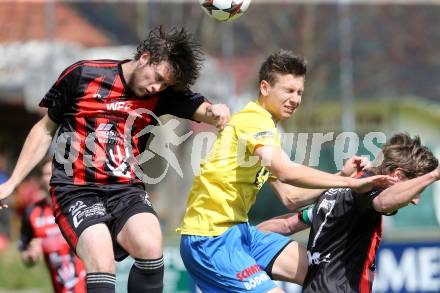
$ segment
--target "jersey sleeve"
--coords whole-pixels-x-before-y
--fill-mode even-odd
[[[158,107],[158,116],[166,114],[170,114],[178,117],[187,119],[191,119],[198,108],[203,102],[208,101],[204,96],[198,93],[195,93],[189,90],[183,91],[177,91],[171,87],[172,88],[168,88],[161,93],[160,103]]]
[[[26,250],[26,249],[30,242],[34,237],[34,235],[30,220],[30,215],[32,210],[31,208],[27,208],[23,217],[22,222],[20,235],[20,239],[18,245],[18,249],[21,251]]]
[[[48,108],[48,115],[54,122],[59,123],[62,121],[64,113],[65,113],[70,101],[72,101],[74,97],[75,91],[78,85],[81,68],[81,63],[76,63],[71,66],[63,71],[57,80],[49,90],[40,102],[38,106]]]
[[[246,147],[252,155],[258,146],[281,146],[278,131],[273,121],[269,118],[258,113],[244,113],[239,115],[233,122],[235,126],[237,133],[238,138],[246,143]]]

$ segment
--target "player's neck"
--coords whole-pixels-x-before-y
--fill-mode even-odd
[[[277,123],[280,121],[277,119],[276,118],[270,110],[270,109],[267,102],[266,103],[266,99],[260,95],[259,99],[258,100],[258,104],[269,113],[271,114],[271,117],[274,122]]]
[[[123,78],[124,78],[126,82],[130,81],[135,68],[135,61],[133,60],[126,62],[121,65]]]

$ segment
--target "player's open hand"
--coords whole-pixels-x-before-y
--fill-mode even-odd
[[[0,185],[0,210],[8,207],[9,206],[1,201],[11,195],[15,188],[15,186],[8,181],[3,184]]]
[[[353,156],[353,157],[346,161],[341,171],[341,176],[351,177],[356,175],[359,172],[371,166],[371,163],[367,158],[358,156]]]
[[[223,129],[229,120],[230,118],[230,111],[227,105],[223,104],[214,104],[207,107],[206,111],[208,116],[212,117],[215,126],[219,129]]]
[[[370,191],[375,188],[385,189],[393,185],[397,182],[397,179],[393,177],[385,175],[378,175],[376,176],[372,176],[360,179],[353,179],[353,182],[351,187],[355,192],[360,193],[365,193]]]

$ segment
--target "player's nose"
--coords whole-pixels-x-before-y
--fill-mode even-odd
[[[289,98],[290,105],[296,108],[300,105],[301,101],[301,97],[295,94],[294,93],[290,99]]]
[[[161,89],[161,85],[158,83],[154,83],[156,84],[152,84],[149,89],[149,92],[153,94],[159,92]]]

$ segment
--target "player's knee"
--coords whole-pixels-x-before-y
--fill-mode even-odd
[[[140,213],[131,217],[117,236],[117,241],[132,257],[142,259],[154,259],[162,256],[162,235],[159,222],[156,216],[152,214]]]
[[[105,273],[109,273],[114,274],[115,272],[115,264],[113,255],[106,255],[100,254],[98,255],[92,255],[84,257],[82,260],[86,268],[87,273],[98,273],[96,272]]]
[[[115,266],[113,248],[112,242],[108,232],[104,231],[103,233],[100,229],[89,229],[84,232],[80,237],[76,248],[76,252],[84,264],[88,273],[95,272],[115,273]]]
[[[118,235],[118,242],[132,257],[142,259],[151,259],[160,258],[163,253],[162,244],[163,246],[162,236],[160,232],[154,233],[148,230],[140,231],[136,234],[125,235],[125,237],[120,237],[123,235]]]
[[[140,237],[134,241],[131,246],[133,247],[129,253],[135,258],[144,259],[150,259],[159,258],[163,255],[162,241],[161,237],[159,238]]]

